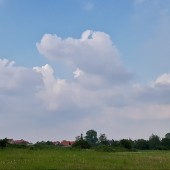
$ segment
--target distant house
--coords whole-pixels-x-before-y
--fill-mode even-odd
[[[31,144],[27,141],[23,140],[24,139],[18,140],[8,139],[8,143],[11,144],[24,145],[26,145]]]
[[[8,139],[8,143],[10,144],[14,144],[14,140],[12,139]]]
[[[62,140],[60,144],[65,147],[69,147],[73,145],[75,142],[76,141],[69,141],[63,140],[63,142]]]

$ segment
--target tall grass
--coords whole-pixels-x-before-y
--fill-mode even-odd
[[[0,149],[0,169],[11,169],[9,170],[18,169],[47,169],[95,169],[136,169],[170,169],[170,151],[152,151],[142,152],[97,152],[92,150],[88,150],[62,149],[37,149],[33,150],[29,149],[17,149],[8,148],[4,149]]]

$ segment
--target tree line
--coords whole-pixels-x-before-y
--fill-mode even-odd
[[[88,130],[83,138],[83,134],[80,134],[82,135],[76,137],[76,140],[74,144],[73,143],[73,147],[86,148],[94,148],[96,147],[98,149],[115,150],[123,150],[121,149],[130,150],[170,150],[170,133],[165,134],[165,137],[161,139],[158,135],[152,134],[149,138],[148,140],[142,139],[133,140],[131,139],[126,139],[116,140],[112,139],[112,140],[107,139],[107,138],[106,134],[101,134],[98,136],[97,137],[97,132],[94,130]]]
[[[108,139],[106,134],[100,134],[98,137],[97,131],[93,130],[87,130],[85,137],[82,133],[81,135],[76,137],[76,139],[74,143],[71,147],[75,148],[86,149],[90,149],[90,148],[101,151],[122,151],[148,150],[170,150],[170,133],[165,134],[165,136],[161,139],[158,135],[152,134],[149,138],[148,140],[142,139],[133,140],[131,139],[126,139],[116,140],[112,139],[110,140]],[[48,141],[47,142],[41,141],[43,142],[38,142],[36,143],[32,146],[30,147],[48,147],[48,146],[52,147],[56,146],[55,147],[57,146],[52,143],[54,142]],[[7,138],[0,140],[0,148],[3,148],[7,146],[10,146]],[[20,145],[19,148],[21,147]]]

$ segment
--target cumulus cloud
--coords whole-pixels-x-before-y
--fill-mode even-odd
[[[154,84],[157,85],[169,85],[170,87],[170,73],[166,73],[162,75],[155,80]]]
[[[156,105],[163,107],[163,105],[166,109],[170,103],[170,88],[169,75],[170,74],[166,73],[160,76],[153,81],[152,81],[145,85],[140,85],[134,86],[134,96],[136,99],[136,103],[138,102],[147,105],[154,105],[153,109],[154,108],[156,108]],[[160,116],[163,116],[163,114],[164,113],[160,112]]]
[[[53,72],[54,72],[51,66],[47,64],[45,66],[39,67],[34,67],[34,71],[35,70],[40,73],[41,73],[43,81],[43,86],[40,88],[38,94],[37,92],[37,97],[43,101],[44,101],[48,108],[54,110],[58,108],[61,99],[60,97],[65,87],[66,83],[64,79],[55,79]]]
[[[32,69],[25,68],[23,67],[19,67],[15,66],[15,62],[14,61],[10,61],[6,59],[0,59],[0,80],[1,78],[0,85],[0,89],[1,93],[10,92],[16,92],[17,90],[18,94],[20,91],[25,92],[23,93],[29,92],[29,89],[33,90],[37,83],[38,84],[40,81],[40,77],[38,77],[38,74],[35,74]],[[26,91],[25,89],[29,84],[29,87]],[[36,91],[36,88],[35,89]]]
[[[103,32],[87,30],[82,33],[81,38],[77,39],[71,38],[71,37],[64,39],[56,35],[46,34],[43,36],[40,42],[36,44],[39,51],[42,55],[57,62],[61,61],[67,65],[67,67],[74,69],[73,74],[74,79],[70,80],[62,80],[63,85],[58,82],[62,81],[55,77],[52,70],[50,71],[50,75],[47,76],[47,80],[51,82],[51,87],[44,84],[45,88],[41,92],[41,96],[49,96],[45,93],[50,93],[51,97],[47,98],[46,102],[53,106],[54,109],[58,108],[61,109],[64,102],[68,104],[72,108],[86,109],[93,108],[97,109],[98,105],[115,105],[113,106],[118,107],[129,104],[130,99],[127,99],[128,94],[127,89],[130,85],[127,85],[133,77],[122,64],[118,51],[116,47],[113,43],[109,35]],[[124,86],[124,93],[120,93],[120,91],[116,91],[121,87],[118,86]],[[53,89],[58,88],[59,84],[61,85],[57,94]],[[36,68],[36,70],[41,72],[44,78],[44,74],[40,68]],[[54,81],[49,80],[49,77],[53,77],[52,80]]]
[[[56,60],[61,58],[66,60],[74,63],[75,64],[86,61],[85,65],[86,64],[89,63],[89,59],[90,59],[97,62],[97,58],[99,62],[99,64],[104,57],[107,62],[110,58],[112,63],[116,61],[118,57],[117,54],[117,50],[115,46],[113,45],[109,35],[103,32],[96,32],[89,30],[85,30],[87,31],[83,32],[80,39],[75,39],[70,37],[65,39],[63,39],[57,35],[45,34],[42,38],[40,42],[41,43],[37,43],[37,47],[40,53],[46,57],[50,59],[52,59]]]
[[[79,68],[88,74],[99,75],[103,78],[111,82],[118,83],[128,81],[133,77],[123,66],[120,60],[118,51],[116,47],[113,43],[109,35],[103,32],[89,30],[85,30],[87,31],[83,32],[80,39],[69,38],[63,39],[57,35],[45,34],[42,38],[40,42],[36,44],[39,52],[46,57],[53,60],[57,61],[61,60],[70,67],[74,68]]]
[[[0,73],[5,70],[6,72],[10,68],[12,73],[8,74],[8,81],[2,77],[0,78],[7,82],[11,79],[11,82],[16,82],[16,86],[10,87],[15,91],[17,95],[13,96],[7,85],[6,87],[8,93],[1,94],[0,97],[1,117],[3,118],[3,122],[1,122],[1,128],[7,129],[3,132],[6,137],[20,137],[34,141],[39,140],[61,140],[65,138],[74,140],[75,136],[91,128],[107,133],[109,138],[113,138],[116,133],[116,138],[127,137],[137,137],[140,130],[141,135],[144,128],[145,130],[144,138],[148,136],[152,133],[157,132],[163,133],[161,132],[166,129],[165,123],[159,125],[163,129],[153,129],[153,119],[158,123],[161,121],[170,119],[170,112],[169,104],[167,104],[163,101],[158,100],[155,103],[155,99],[162,99],[169,90],[164,86],[154,86],[150,84],[144,86],[140,85],[134,85],[130,84],[125,86],[106,86],[106,82],[101,82],[100,78],[90,77],[90,75],[77,68],[73,74],[74,79],[68,80],[58,78],[53,68],[49,64],[31,69],[15,66],[14,62],[11,62],[7,60],[1,60],[1,66]],[[161,87],[161,96],[156,96],[160,87]],[[17,73],[20,79],[12,79],[12,77],[16,76]],[[154,81],[156,82],[164,76],[160,76]],[[80,129],[75,128],[74,123],[75,125],[81,127]],[[25,126],[24,131],[21,130],[21,126]],[[20,93],[15,87],[20,87]],[[146,125],[143,121],[148,122],[148,126],[143,126]],[[7,123],[11,125],[7,128],[5,128]],[[15,128],[16,133],[10,133],[14,130]],[[49,135],[43,136],[44,132]],[[24,90],[30,92],[25,94]],[[25,81],[25,84],[19,83]],[[67,129],[70,129],[69,135]],[[119,129],[119,132],[118,132],[114,129]],[[29,69],[29,77],[27,74]],[[54,136],[57,132],[57,137]],[[95,87],[93,89],[91,84]],[[5,89],[1,90],[2,93]]]
[[[109,35],[105,33],[88,30],[82,34],[80,39],[69,38],[63,39],[57,35],[45,34],[37,45],[39,52],[48,58],[54,60],[53,67],[48,64],[41,66],[37,66],[33,68],[28,68],[17,66],[15,62],[4,59],[0,59],[0,103],[1,111],[0,128],[5,129],[3,137],[13,137],[13,135],[27,139],[29,138],[34,141],[39,140],[61,140],[65,138],[74,140],[74,137],[91,129],[95,129],[99,132],[107,133],[109,138],[136,137],[141,137],[141,133],[145,137],[158,132],[161,134],[166,131],[170,118],[170,74],[166,73],[161,75],[154,80],[144,85],[137,83],[130,82],[131,78],[133,77],[122,63],[117,49],[114,45]],[[72,74],[72,78],[60,78],[57,72],[66,70],[57,70],[54,63],[60,61],[70,68]],[[159,124],[159,128],[155,128],[155,124]],[[15,133],[12,133],[13,129],[15,129]]]
[[[72,103],[72,106],[76,107],[85,108],[92,107],[94,110],[101,105],[101,110],[105,109],[105,114],[107,109],[115,110],[130,119],[144,119],[148,117],[160,118],[169,118],[168,109],[169,111],[169,85],[169,74],[164,74],[148,84],[144,85],[136,85],[132,83],[128,84],[127,83],[132,77],[122,63],[119,55],[118,50],[111,40],[110,36],[103,32],[95,32],[91,30],[84,31],[80,39],[69,38],[63,39],[55,35],[45,34],[39,43],[37,43],[37,47],[40,53],[46,57],[55,61],[62,60],[70,67],[77,68],[73,73],[76,79],[71,82],[65,81],[67,88],[65,95],[68,96],[71,94],[72,98],[67,97],[68,103]],[[119,82],[119,86],[113,82],[110,86],[110,81]],[[161,109],[165,106],[165,110]],[[166,114],[162,113],[163,110]]]
[[[144,85],[112,86],[106,86],[106,84],[95,78],[90,77],[90,82],[89,79],[89,75],[84,74],[81,77],[80,74],[81,70],[77,69],[75,74],[78,79],[74,81],[60,80],[62,79],[55,78],[53,69],[49,65],[45,65],[45,66],[33,68],[42,74],[44,84],[43,85],[38,94],[39,99],[43,101],[45,106],[50,110],[58,110],[59,112],[65,110],[67,113],[68,109],[63,108],[66,106],[71,110],[75,112],[80,111],[82,108],[86,113],[90,111],[88,110],[94,111],[93,115],[98,109],[102,111],[98,112],[99,116],[104,109],[106,114],[109,108],[115,112],[115,111],[124,117],[131,119],[137,119],[137,120],[149,118],[159,119],[160,117],[165,118],[169,118],[170,116],[168,113],[169,109],[169,102],[170,86],[153,86],[153,83],[149,83],[148,85]],[[160,114],[163,110],[165,113]]]

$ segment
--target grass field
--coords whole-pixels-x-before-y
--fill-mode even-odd
[[[133,152],[99,152],[91,150],[84,150],[62,149],[38,149],[34,150],[26,149],[12,149],[6,148],[8,149],[0,149],[0,169],[11,169],[9,170],[18,169],[75,169],[131,169],[160,169],[170,169],[170,151],[155,151]]]

